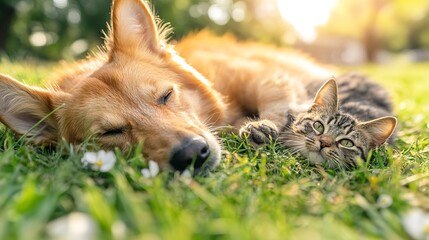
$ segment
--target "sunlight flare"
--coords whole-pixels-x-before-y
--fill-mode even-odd
[[[302,0],[298,1],[294,0],[277,0],[278,8],[283,19],[290,24],[297,32],[302,41],[309,42],[313,42],[317,37],[317,33],[316,28],[323,25],[327,23],[333,9],[337,5],[338,0],[320,0],[316,1],[310,0]]]

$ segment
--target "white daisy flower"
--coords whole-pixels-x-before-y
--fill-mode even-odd
[[[378,197],[377,202],[378,207],[383,208],[387,208],[391,206],[393,202],[393,200],[391,196],[386,194],[382,194]]]
[[[86,214],[78,212],[73,212],[68,215],[58,218],[48,223],[46,227],[46,232],[48,236],[48,239],[75,240],[73,239],[86,240],[92,240],[97,238],[98,230],[98,226],[92,218]]]
[[[93,170],[97,170],[103,172],[107,172],[111,170],[114,166],[116,161],[116,158],[115,154],[111,151],[105,152],[107,151],[101,150],[102,151],[94,152],[86,152],[81,160],[84,165],[85,166],[90,165],[90,166]]]
[[[149,159],[148,168],[142,169],[141,172],[144,177],[148,178],[155,177],[159,172],[159,166],[155,161],[150,160]]]
[[[429,240],[429,212],[424,212],[422,209],[416,208],[409,210],[405,215],[403,215],[402,221],[401,221],[404,228],[409,235],[414,239]]]

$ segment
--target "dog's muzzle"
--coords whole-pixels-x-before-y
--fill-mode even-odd
[[[192,166],[196,169],[200,169],[209,157],[211,152],[208,143],[204,139],[199,137],[194,138],[187,138],[178,146],[172,151],[171,157],[169,162],[172,167],[176,170],[181,172],[188,168]]]

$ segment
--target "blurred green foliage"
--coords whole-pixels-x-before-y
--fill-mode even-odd
[[[10,58],[25,59],[32,57],[49,60],[64,59],[71,59],[84,56],[88,50],[93,50],[101,43],[103,35],[107,30],[107,24],[109,20],[111,0],[40,0],[36,1],[30,0],[0,0],[0,21],[2,25],[0,31],[0,53]],[[177,39],[189,32],[204,28],[210,28],[215,32],[222,33],[227,30],[234,33],[239,37],[250,37],[255,34],[254,29],[260,29],[257,39],[269,42],[280,42],[280,37],[273,32],[280,30],[276,27],[267,27],[262,23],[244,15],[248,6],[252,6],[251,1],[220,1],[218,5],[215,1],[187,0],[156,0],[153,4],[157,14],[166,22],[171,22],[174,28],[173,38]],[[214,5],[222,10],[221,16],[227,21],[220,24],[211,20],[207,13],[209,8]],[[238,9],[243,13],[239,21],[234,21],[229,14]],[[281,21],[277,13],[277,21]],[[228,13],[223,17],[222,13]],[[283,29],[288,28],[284,24]],[[250,24],[254,27],[249,28]]]
[[[33,58],[50,60],[82,58],[90,50],[94,50],[102,41],[102,31],[106,31],[109,19],[111,0],[0,0],[0,56],[5,56],[12,59],[24,59]],[[371,60],[376,52],[381,49],[391,52],[400,52],[407,49],[424,49],[429,47],[429,1],[425,0],[337,0],[337,4],[333,11],[327,24],[317,28],[319,36],[327,37],[331,43],[336,39],[353,39],[363,45],[368,59]],[[208,28],[217,33],[230,32],[240,38],[257,40],[270,43],[295,46],[300,40],[296,30],[282,19],[277,2],[294,0],[153,0],[153,4],[157,14],[166,22],[171,22],[174,29],[172,39],[179,39],[189,32],[204,28]],[[320,11],[309,6],[307,11],[296,15],[312,17],[312,13]]]
[[[0,51],[3,51],[10,57],[26,58],[30,56],[35,56],[45,59],[72,58],[73,54],[71,47],[76,40],[83,39],[89,44],[97,44],[101,36],[101,29],[106,29],[106,22],[109,16],[110,1],[101,0],[93,0],[89,1],[83,0],[42,0],[38,1],[28,0],[15,1],[11,0],[4,4],[14,11],[13,18],[8,21],[1,19],[7,32],[5,41],[3,46],[0,46]],[[4,16],[5,12],[3,6],[0,11],[0,19]],[[93,47],[92,45],[87,47],[81,45],[81,49]]]

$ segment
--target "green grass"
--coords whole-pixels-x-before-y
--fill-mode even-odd
[[[195,179],[189,184],[176,175],[164,172],[154,178],[143,178],[140,171],[146,164],[138,152],[116,153],[118,160],[114,169],[107,174],[83,169],[80,160],[83,154],[64,143],[54,150],[31,146],[17,142],[12,133],[4,128],[0,130],[0,239],[46,239],[46,225],[57,218],[76,211],[86,213],[95,220],[98,230],[98,239],[337,239],[409,239],[401,224],[402,214],[412,207],[429,208],[429,70],[429,64],[400,66],[370,66],[359,69],[385,85],[392,93],[400,121],[398,137],[395,149],[382,149],[374,153],[370,162],[363,164],[353,171],[336,172],[311,166],[304,161],[291,157],[285,149],[274,144],[259,152],[252,151],[246,143],[233,136],[222,137],[226,151],[221,164],[209,177]],[[0,71],[28,83],[37,84],[42,83],[52,70],[52,66],[28,64],[12,64],[4,61],[0,66]],[[387,195],[393,200],[390,206],[383,206],[378,203],[379,197]]]

